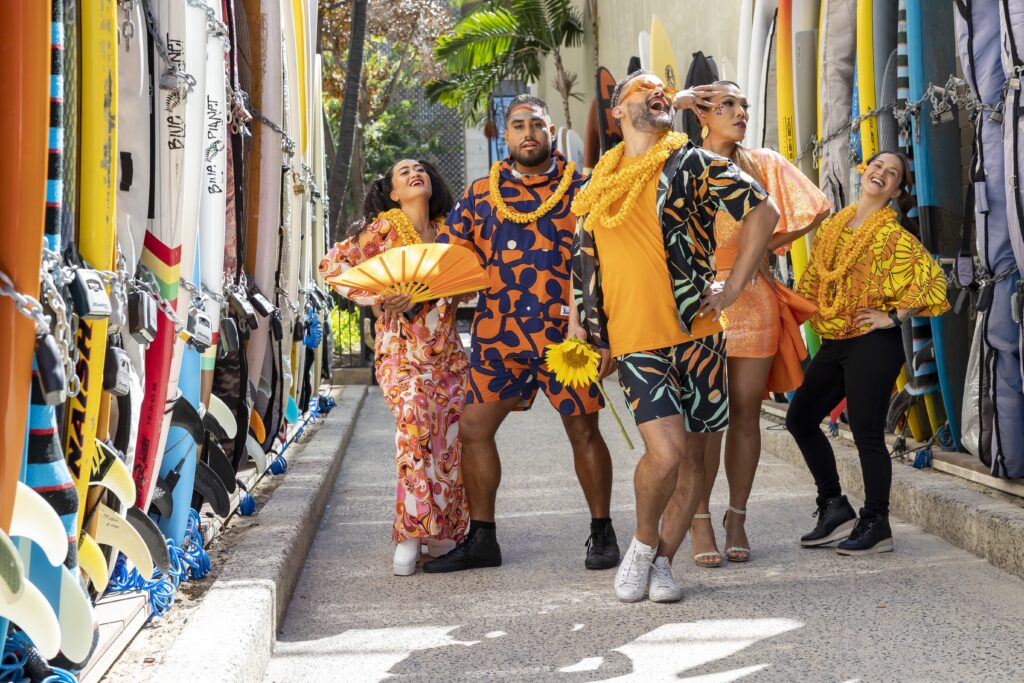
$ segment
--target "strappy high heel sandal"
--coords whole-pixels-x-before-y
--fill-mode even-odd
[[[703,568],[716,568],[721,566],[722,562],[722,557],[718,550],[696,553],[692,556],[696,566]],[[710,513],[697,513],[693,515],[693,519],[711,519]],[[691,535],[691,544],[692,542],[692,533]]]
[[[750,548],[738,546],[731,546],[726,548],[725,553],[725,557],[731,562],[738,563],[749,562],[751,553]],[[727,511],[723,517],[723,526],[725,525],[727,517],[730,512],[739,515],[746,516],[746,510],[742,510],[729,505]]]

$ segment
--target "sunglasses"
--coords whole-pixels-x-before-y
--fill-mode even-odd
[[[672,103],[678,91],[670,85],[653,82],[649,80],[641,78],[637,78],[626,87],[619,98],[617,104],[620,104],[633,94],[637,92],[648,93],[661,89],[667,99]]]

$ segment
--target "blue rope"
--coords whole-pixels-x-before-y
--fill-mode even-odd
[[[912,466],[915,468],[920,469],[931,467],[933,458],[931,447],[927,448],[923,448],[916,453]]]
[[[69,671],[56,667],[51,667],[52,674],[43,679],[42,683],[78,683],[77,677]]]
[[[204,578],[211,569],[211,563],[208,554],[204,549],[201,522],[199,511],[190,508],[188,519],[186,523],[186,532],[182,552],[182,560],[188,569],[186,578],[193,580]]]
[[[0,682],[20,682],[26,678],[24,669],[28,662],[27,639],[21,631],[11,629],[5,640],[3,655],[0,659]]]
[[[273,475],[280,475],[286,472],[288,468],[288,464],[283,455],[279,455],[271,462],[269,469]]]
[[[255,499],[250,492],[245,491],[240,499],[238,509],[240,515],[248,517],[255,514],[257,507]]]
[[[940,427],[936,435],[938,442],[943,449],[949,451],[955,450],[956,446],[949,424],[948,423]]]

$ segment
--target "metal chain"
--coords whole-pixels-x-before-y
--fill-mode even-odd
[[[134,0],[118,0],[118,6],[122,13],[122,20],[120,28],[120,32],[124,42],[126,52],[130,51],[131,42],[135,36],[135,26],[131,19],[131,13]]]
[[[160,312],[174,325],[175,333],[180,333],[185,327],[184,321],[178,316],[174,308],[160,296],[156,283],[150,280],[154,278],[152,274],[145,270],[139,270],[143,273],[143,278],[136,277],[131,279],[127,283],[129,290],[133,292],[139,292],[147,295],[155,301]]]
[[[225,39],[228,35],[228,29],[227,25],[218,19],[214,10],[203,0],[187,0],[187,4],[192,7],[203,11],[207,19],[208,37]]]
[[[0,294],[14,301],[17,312],[29,319],[35,324],[37,337],[49,333],[51,319],[46,315],[42,305],[38,300],[31,296],[17,291],[12,282],[5,272],[0,271]]]
[[[285,154],[290,158],[294,156],[296,147],[295,141],[277,124],[268,118],[252,105],[248,100],[248,95],[242,92],[247,109],[253,118],[269,128],[282,137],[282,148]]]
[[[282,298],[293,315],[297,315],[300,311],[300,307],[298,303],[293,303],[291,299],[289,298],[287,290],[280,287],[276,287],[275,290],[278,295]]]
[[[55,252],[47,250],[44,253],[42,275],[42,291],[47,306],[52,313],[54,322],[52,332],[57,342],[68,385],[68,395],[72,397],[80,393],[81,381],[76,372],[77,364],[80,358],[80,353],[74,339],[77,332],[77,316],[72,315],[69,322],[67,305],[61,291],[65,283],[59,255]]]
[[[168,46],[158,24],[152,5],[153,0],[141,0],[142,6],[144,12],[148,30],[152,37],[158,54],[166,67],[166,71],[160,77],[160,88],[167,90],[186,90],[182,95],[182,99],[194,91],[197,82],[195,78],[173,62],[170,56]]]

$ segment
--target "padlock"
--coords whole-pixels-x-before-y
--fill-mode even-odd
[[[964,311],[966,304],[970,298],[970,290],[966,288],[960,288],[960,290],[953,307],[953,312],[959,315]]]
[[[1019,289],[1010,296],[1011,316],[1012,319],[1017,325],[1024,324],[1024,293]]]
[[[1010,77],[1007,82],[1007,88],[1014,90],[1020,90],[1021,86],[1021,82],[1019,77]]]
[[[47,334],[36,337],[35,350],[35,359],[37,368],[38,388],[42,396],[42,400],[48,405],[59,405],[67,401],[68,383],[58,344],[53,334]]]
[[[276,312],[270,319],[270,326],[271,332],[275,341],[281,341],[283,337],[283,326],[280,314]]]
[[[939,123],[950,123],[954,121],[955,117],[954,113],[950,108],[941,112],[939,118]]]
[[[301,316],[297,316],[293,325],[293,342],[299,343],[303,342],[305,335],[305,322]]]
[[[978,298],[975,304],[975,309],[980,312],[988,311],[992,303],[994,291],[994,284],[989,281],[982,283],[978,293]]]
[[[1003,115],[1001,111],[992,111],[990,115],[990,121],[994,123],[1003,123]]]
[[[85,320],[99,320],[109,318],[112,313],[111,301],[105,289],[102,277],[96,270],[81,267],[74,270],[74,276],[69,285],[74,308],[80,319]]]
[[[237,291],[231,291],[228,295],[228,300],[231,308],[234,313],[240,320],[251,326],[257,325],[257,319],[256,312],[248,299],[243,292]]]
[[[223,317],[220,321],[220,332],[218,345],[221,356],[238,351],[240,347],[240,341],[238,325],[234,319],[227,317]]]
[[[196,309],[192,309],[189,313],[187,324],[187,330],[191,338],[189,342],[201,353],[211,346],[213,342],[213,333],[212,322],[209,317],[204,311]]]
[[[249,299],[252,306],[259,315],[265,318],[270,316],[277,310],[266,297],[256,289],[253,289],[250,294]]]
[[[155,340],[158,328],[158,310],[156,302],[149,294],[141,291],[135,291],[128,295],[128,329],[130,336],[142,345],[148,345]]]
[[[106,353],[103,376],[103,390],[115,396],[125,396],[129,394],[131,386],[131,362],[127,352],[123,349],[112,345],[108,345]]]

